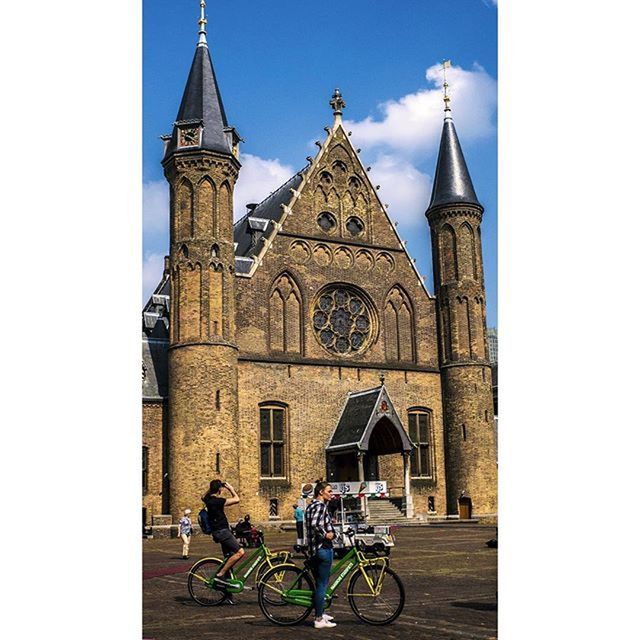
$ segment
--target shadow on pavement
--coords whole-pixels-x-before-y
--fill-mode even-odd
[[[201,607],[189,597],[183,596],[176,596],[175,598],[174,596],[174,601],[182,604],[197,607]]]
[[[497,603],[473,602],[452,602],[451,604],[455,607],[472,609],[482,611],[497,611]]]

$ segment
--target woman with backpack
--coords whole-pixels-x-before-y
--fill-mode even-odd
[[[231,485],[220,480],[211,480],[209,490],[202,498],[206,506],[209,526],[213,540],[221,545],[222,551],[227,560],[221,568],[215,581],[218,585],[225,587],[230,585],[228,572],[240,559],[244,554],[244,550],[232,533],[227,519],[224,512],[225,507],[240,503],[240,498]],[[224,487],[232,495],[228,498],[223,498],[220,493]]]

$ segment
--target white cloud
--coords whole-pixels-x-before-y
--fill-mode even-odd
[[[408,161],[391,154],[380,154],[372,165],[370,175],[373,183],[381,186],[379,194],[382,201],[390,205],[388,211],[390,218],[397,221],[405,228],[420,225],[423,221],[423,215],[426,208],[431,190],[431,179],[428,175],[421,172]]]
[[[169,190],[168,183],[164,180],[160,181],[152,181],[143,184],[143,227],[145,234],[154,233],[168,235],[169,217]]]
[[[246,213],[246,203],[258,203],[264,199],[293,175],[295,171],[291,166],[282,164],[278,159],[265,159],[249,154],[241,154],[242,167],[234,191],[234,221]],[[169,190],[168,183],[164,180],[147,182],[143,186],[143,226],[145,235],[155,234],[162,235],[168,238],[169,218]]]
[[[143,262],[143,304],[145,304],[161,280],[164,266],[164,254],[160,253],[146,253]]]
[[[234,221],[246,214],[246,205],[252,203],[258,203],[265,199],[269,194],[279,187],[296,172],[291,166],[282,164],[278,159],[265,159],[249,154],[242,154],[240,160],[242,165],[234,192]]]
[[[426,78],[433,87],[425,89],[378,105],[382,115],[382,120],[375,120],[370,116],[361,121],[345,121],[345,126],[353,132],[354,141],[364,148],[383,146],[405,155],[433,152],[438,147],[442,128],[444,105],[443,101],[441,64],[436,64],[426,70]],[[453,116],[459,135],[467,142],[491,135],[495,130],[493,119],[497,102],[496,81],[477,63],[471,71],[453,66],[448,69],[447,74]]]

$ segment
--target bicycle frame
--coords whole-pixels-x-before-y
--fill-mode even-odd
[[[238,587],[230,587],[229,591],[236,592],[240,592],[244,590],[244,584],[257,567],[266,562],[270,569],[276,564],[271,560],[278,557],[283,558],[279,564],[290,562],[290,552],[272,552],[263,542],[255,551],[246,558],[237,563],[230,570],[230,578],[241,583]],[[224,556],[222,560],[213,557],[211,558],[220,562],[219,568],[222,568],[227,560],[233,554],[229,554]],[[193,572],[192,575],[202,580],[204,579]],[[217,573],[210,577],[214,578]]]
[[[366,583],[369,587],[371,593],[363,594],[352,594],[358,596],[375,597],[379,595],[382,587],[385,571],[389,564],[388,557],[367,559],[361,551],[353,547],[331,570],[329,576],[329,584],[325,597],[329,601],[333,595],[343,581],[357,569],[361,571]],[[313,591],[306,589],[300,589],[290,588],[281,596],[285,602],[306,607],[312,606]],[[382,564],[382,570],[375,583],[367,574],[364,567]],[[335,574],[339,574],[332,583],[331,580]]]

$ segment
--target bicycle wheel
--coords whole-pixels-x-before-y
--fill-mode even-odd
[[[202,606],[215,606],[221,604],[224,600],[227,592],[213,587],[213,577],[218,571],[222,564],[221,560],[213,558],[205,558],[195,563],[189,571],[187,582],[189,594],[195,602]]]
[[[354,573],[349,583],[347,592],[349,603],[355,615],[364,622],[374,625],[382,625],[389,624],[399,616],[404,606],[405,600],[405,593],[403,585],[400,579],[394,571],[388,568],[383,568],[383,564],[374,564],[363,568],[374,587],[379,584],[380,592],[376,595],[365,579],[361,569]]]
[[[307,618],[313,607],[286,603],[282,596],[291,589],[313,591],[313,585],[307,573],[294,565],[280,565],[272,568],[265,573],[258,588],[258,600],[261,611],[269,621],[282,626],[289,626],[298,624]]]
[[[265,559],[258,567],[256,571],[255,584],[256,588],[258,588],[260,582],[265,573],[271,568],[276,565],[283,564],[294,564],[290,559],[291,554],[287,551],[280,551],[269,559]]]

